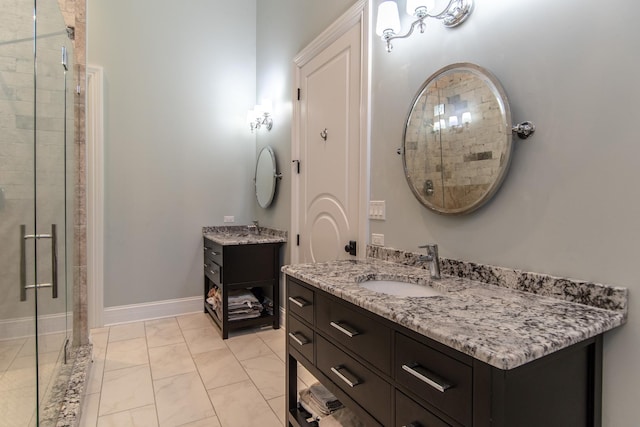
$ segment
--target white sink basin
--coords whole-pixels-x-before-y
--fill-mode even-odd
[[[442,292],[428,286],[392,280],[370,280],[358,283],[360,286],[373,291],[390,295],[406,297],[429,297],[442,295]]]

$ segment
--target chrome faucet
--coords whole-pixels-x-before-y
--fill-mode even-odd
[[[257,220],[253,220],[251,224],[247,226],[249,234],[256,234],[256,235],[260,234],[259,226],[259,222]]]
[[[419,261],[428,261],[429,263],[430,276],[434,279],[440,279],[440,268],[439,263],[438,248],[437,244],[429,244],[418,247],[422,249],[426,249],[428,255],[423,255],[419,257]]]

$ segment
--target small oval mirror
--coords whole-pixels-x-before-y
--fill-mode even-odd
[[[256,164],[255,177],[256,196],[258,203],[262,208],[267,208],[272,203],[275,193],[278,175],[276,169],[276,162],[275,155],[271,147],[267,146],[260,151]]]
[[[486,70],[474,64],[460,63],[445,67],[433,74],[420,89],[412,104],[405,128],[402,151],[405,175],[412,192],[423,205],[440,214],[456,215],[469,213],[479,208],[493,196],[505,178],[510,163],[512,148],[511,115],[505,92],[496,78]]]

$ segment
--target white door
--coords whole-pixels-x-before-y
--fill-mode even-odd
[[[297,231],[299,235],[298,262],[319,262],[354,257],[344,250],[350,241],[357,241],[360,227],[361,193],[361,132],[361,104],[363,99],[361,80],[361,22],[357,22],[345,33],[299,68],[298,81],[300,88],[299,113],[297,126],[300,169],[297,188],[297,222]],[[365,246],[363,241],[358,250],[362,251]]]

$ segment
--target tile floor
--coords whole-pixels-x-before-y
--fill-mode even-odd
[[[278,427],[285,425],[285,329],[274,330],[266,327],[232,333],[229,339],[222,340],[217,328],[205,313],[195,314],[127,324],[92,330],[91,335],[94,348],[94,362],[89,376],[80,426],[104,427],[109,426],[125,427],[136,426]],[[298,388],[310,385],[315,379],[302,369]]]
[[[36,374],[35,337],[0,341],[0,415],[0,427],[35,426],[36,422],[35,415]],[[38,373],[40,385],[40,400],[43,405],[47,403],[52,386],[58,375],[63,359],[62,351],[66,335],[61,333],[40,336],[39,341],[40,358],[39,356],[40,369]]]

